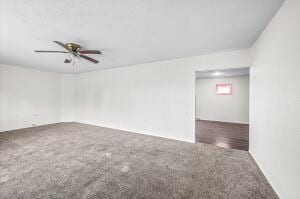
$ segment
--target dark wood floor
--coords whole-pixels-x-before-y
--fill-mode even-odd
[[[196,120],[196,142],[211,144],[222,147],[226,148],[230,148],[244,150],[248,151],[249,147],[249,125],[247,124],[228,123],[224,122],[220,122],[200,120]]]

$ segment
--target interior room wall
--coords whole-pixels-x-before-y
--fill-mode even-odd
[[[186,141],[194,143],[195,137],[195,71],[230,68],[241,67],[249,67],[251,63],[248,49],[236,51],[172,60],[151,63],[100,71],[89,72],[76,75],[75,86],[76,110],[76,121],[91,124],[146,134]]]
[[[300,58],[300,1],[296,0],[286,0],[281,8],[260,37],[252,49],[253,57],[253,63],[251,68],[250,87],[250,151],[258,164],[281,199],[296,199],[300,198],[300,191],[299,187],[300,177],[300,160],[299,156],[300,146]]]
[[[248,74],[243,76],[227,77],[205,78],[196,78],[196,118],[198,119],[216,121],[226,122],[241,123],[249,123],[249,78]],[[232,84],[233,90],[232,95],[216,95],[216,84],[224,84],[226,83]]]
[[[194,142],[195,88],[195,71],[213,69],[247,67],[251,64],[249,48],[230,52],[213,54],[138,65],[108,70],[79,74],[60,74],[13,66],[1,65],[0,72],[0,131],[10,130],[52,123],[76,121],[141,133],[148,134],[190,142]]]
[[[61,74],[61,121],[64,122],[71,122],[75,121],[75,79],[76,75],[72,74]]]
[[[6,131],[21,128],[30,127],[33,125],[39,125],[60,122],[60,74],[58,73],[47,72],[12,66],[0,65],[0,131]]]

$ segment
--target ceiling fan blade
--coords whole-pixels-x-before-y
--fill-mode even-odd
[[[64,63],[70,63],[71,61],[72,60],[66,59],[65,59]]]
[[[68,53],[70,52],[62,51],[47,51],[41,50],[37,50],[34,52],[41,53]]]
[[[85,59],[94,63],[95,64],[99,63],[100,62],[90,57],[83,55],[78,55],[82,58]]]
[[[55,43],[66,49],[68,51],[70,51],[65,44],[59,41],[52,41]]]
[[[80,54],[101,54],[101,52],[97,50],[83,50],[78,52],[80,52]]]

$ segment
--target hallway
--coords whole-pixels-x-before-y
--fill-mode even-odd
[[[226,148],[238,149],[248,151],[249,147],[249,125],[247,124],[228,123],[224,122],[220,122],[201,120],[196,120],[195,137],[196,141],[196,143],[205,143],[214,145]]]

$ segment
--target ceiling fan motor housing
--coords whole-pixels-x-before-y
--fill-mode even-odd
[[[81,50],[81,46],[77,44],[73,43],[67,43],[65,44],[68,49],[73,52],[79,52]]]

